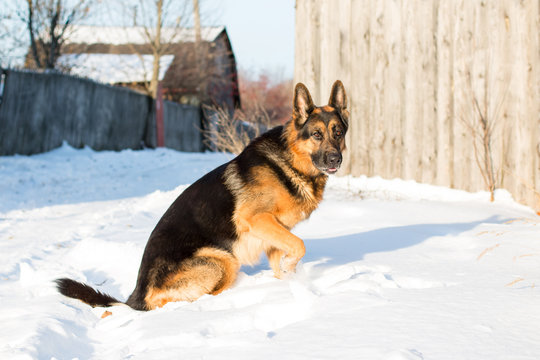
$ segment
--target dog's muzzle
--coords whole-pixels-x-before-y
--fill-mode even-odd
[[[326,167],[324,170],[327,174],[332,174],[336,173],[340,166],[342,162],[342,155],[338,152],[333,152],[327,154],[325,163]]]

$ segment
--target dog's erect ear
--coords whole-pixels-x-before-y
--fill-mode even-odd
[[[340,80],[336,80],[333,85],[331,91],[331,93],[329,101],[329,105],[340,110],[346,110],[347,108],[347,98],[344,87],[341,81]]]
[[[340,80],[336,80],[332,86],[331,93],[329,101],[329,105],[337,109],[341,113],[343,121],[344,121],[346,126],[348,126],[349,118],[349,113],[347,109],[347,96],[343,85]]]
[[[293,117],[295,124],[298,128],[302,127],[307,120],[309,115],[315,108],[310,94],[308,90],[304,84],[298,83],[295,88],[294,94],[293,107]]]

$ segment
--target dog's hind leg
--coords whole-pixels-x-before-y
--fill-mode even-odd
[[[223,250],[212,248],[202,248],[192,257],[184,261],[179,270],[169,275],[161,287],[150,287],[145,297],[147,309],[149,310],[164,306],[167,302],[182,301],[194,301],[205,294],[216,295],[228,288],[233,284],[240,266],[237,260],[228,252]]]

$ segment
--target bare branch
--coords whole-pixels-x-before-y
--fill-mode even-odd
[[[258,107],[258,111],[246,113],[238,109],[235,111],[233,116],[230,115],[229,110],[223,107],[203,105],[203,110],[205,113],[205,117],[212,120],[209,128],[202,130],[205,145],[218,151],[227,152],[235,154],[239,154],[249,143],[254,138],[258,136],[268,129],[270,122],[268,115],[262,106]]]
[[[32,53],[32,59],[33,63],[27,63],[28,66],[33,66],[39,68],[55,68],[57,59],[60,55],[62,46],[67,35],[67,30],[71,24],[83,19],[89,13],[89,4],[94,0],[80,0],[69,7],[61,0],[39,1],[41,0],[26,0],[26,15],[19,15],[26,25],[30,40],[30,46]]]
[[[165,29],[170,29],[167,25],[173,22],[175,27],[179,29],[181,25],[179,20],[182,18],[189,19],[189,14],[185,5],[189,0],[139,0],[133,10],[122,12],[134,15],[132,25],[140,30],[145,42],[146,46],[134,46],[134,44],[128,44],[132,50],[133,53],[138,55],[145,73],[150,75],[150,80],[143,85],[150,96],[155,97],[158,83],[162,56],[171,53],[178,36],[177,32],[163,31]],[[153,55],[153,60],[151,69],[146,69],[144,58],[145,53]],[[126,32],[132,30],[126,28]]]
[[[486,59],[485,66],[483,104],[482,107],[474,90],[470,67],[468,66],[466,72],[468,91],[471,98],[472,108],[468,112],[468,116],[460,118],[470,132],[474,150],[476,163],[480,172],[485,185],[491,195],[491,201],[494,201],[494,194],[497,180],[495,174],[493,159],[492,144],[493,132],[500,117],[500,113],[506,98],[509,88],[508,84],[500,96],[493,96],[493,86],[491,77],[492,63],[490,59]]]

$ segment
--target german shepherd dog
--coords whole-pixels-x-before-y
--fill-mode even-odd
[[[292,118],[285,125],[276,127],[255,139],[235,158],[205,175],[186,189],[167,210],[151,234],[144,251],[135,289],[125,303],[136,310],[151,310],[173,301],[193,301],[205,294],[218,294],[233,285],[241,264],[255,265],[264,250],[268,258],[269,264],[277,278],[283,278],[286,274],[294,272],[297,263],[305,255],[305,246],[302,240],[289,232],[297,223],[309,217],[321,201],[328,174],[334,174],[341,166],[349,115],[346,94],[342,83],[338,80],[333,84],[328,106],[316,107],[306,86],[299,82],[295,87]],[[87,285],[66,278],[56,280],[58,289],[63,295],[81,300],[92,306],[111,306],[122,302]]]

